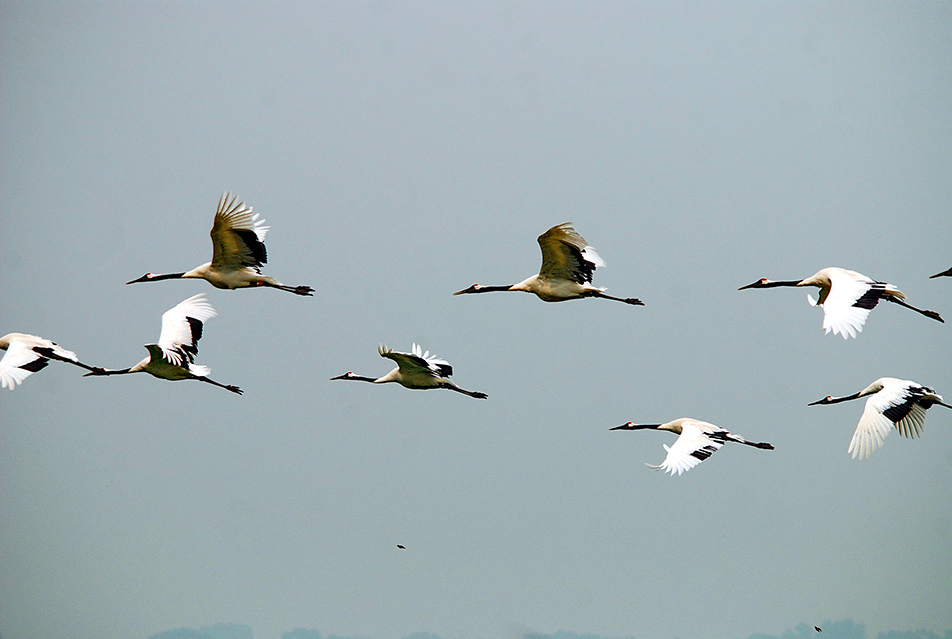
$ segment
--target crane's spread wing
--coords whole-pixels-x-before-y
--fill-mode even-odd
[[[235,269],[248,267],[256,269],[267,262],[267,255],[264,243],[265,236],[270,227],[263,226],[264,220],[258,220],[258,214],[253,214],[252,207],[246,207],[244,202],[237,202],[237,196],[232,197],[226,192],[221,197],[210,234],[213,246],[212,266],[216,268],[228,268]]]
[[[858,456],[868,459],[883,445],[885,438],[895,425],[876,407],[875,396],[868,399],[863,413],[855,431],[848,450],[854,459]]]
[[[832,331],[835,335],[839,334],[845,338],[854,337],[860,332],[870,312],[884,295],[887,285],[873,280],[856,272],[837,269],[829,273],[831,285],[830,292],[822,304],[824,312],[823,328],[827,334]],[[808,295],[809,302],[814,305],[818,302]]]
[[[858,456],[868,459],[882,446],[886,437],[893,428],[898,429],[902,435],[908,438],[920,437],[922,431],[927,407],[922,404],[923,400],[935,396],[934,391],[911,382],[901,382],[888,385],[868,399],[862,416],[855,431],[848,450],[854,458]]]
[[[161,348],[163,356],[172,364],[185,367],[193,362],[198,350],[198,343],[202,335],[203,322],[213,317],[217,314],[205,297],[205,293],[200,293],[185,300],[163,314],[162,319],[162,328],[157,345]]]
[[[19,340],[12,340],[4,356],[0,362],[0,387],[13,389],[32,374],[41,370],[48,365],[48,359],[33,351],[29,344]]]
[[[542,253],[542,265],[539,273],[542,278],[572,280],[579,284],[591,284],[594,272],[597,267],[604,267],[605,263],[596,252],[574,229],[570,223],[563,223],[550,229],[538,237]]]
[[[396,352],[384,345],[378,347],[379,354],[396,362],[404,375],[421,374],[439,378],[446,378],[452,376],[452,367],[444,360],[429,356],[429,352],[422,352],[420,345],[412,344],[411,353]]]
[[[682,433],[671,447],[664,445],[667,455],[664,461],[658,466],[647,464],[651,468],[665,471],[673,476],[675,472],[679,475],[699,464],[724,445],[724,437],[713,438],[704,432],[697,426],[689,422],[682,425]],[[714,434],[727,432],[719,429]]]

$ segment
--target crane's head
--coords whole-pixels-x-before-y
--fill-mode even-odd
[[[470,287],[453,293],[453,295],[476,293],[480,292],[480,289],[484,287],[477,283],[470,286]]]
[[[742,290],[752,288],[762,288],[769,287],[772,282],[766,278],[762,278],[752,283],[741,287],[737,290]]]
[[[151,273],[147,273],[142,276],[136,279],[126,282],[127,286],[129,284],[141,282],[148,281],[152,280],[154,278],[154,274]]]
[[[202,277],[198,275],[194,275],[195,271],[187,273],[179,273],[159,274],[147,273],[139,278],[128,282],[125,284],[130,284],[140,282],[155,281],[159,280],[174,279],[189,277]]]
[[[660,425],[658,424],[635,424],[631,421],[619,426],[608,429],[611,430],[631,430],[654,429],[658,429]]]
[[[346,379],[352,379],[356,377],[356,376],[353,372],[349,371],[344,374],[336,377],[330,378],[330,382],[331,381]]]

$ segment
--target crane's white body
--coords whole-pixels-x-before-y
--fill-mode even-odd
[[[263,286],[276,288],[301,295],[311,295],[314,290],[306,286],[293,287],[284,285],[275,279],[261,274],[260,269],[267,261],[267,253],[264,243],[266,234],[269,229],[253,210],[226,192],[221,196],[210,235],[213,246],[213,260],[186,272],[157,275],[149,273],[126,284],[167,279],[204,279],[216,288],[225,289],[234,289]]]
[[[50,359],[55,359],[73,364],[89,370],[94,368],[81,363],[75,353],[65,349],[50,340],[34,335],[22,333],[10,333],[0,338],[0,350],[6,351],[0,362],[0,387],[13,390],[29,376],[47,366]]]
[[[861,391],[853,395],[837,398],[829,396],[810,405],[830,404],[857,399],[868,396],[863,412],[850,443],[848,451],[854,459],[858,457],[868,459],[883,445],[886,437],[894,428],[907,438],[915,438],[921,436],[927,409],[936,404],[952,408],[943,402],[943,398],[932,389],[910,380],[883,377],[878,379]]]
[[[773,446],[767,443],[749,442],[742,437],[713,424],[690,418],[679,418],[666,423],[641,425],[630,422],[610,430],[641,430],[648,429],[669,431],[678,434],[678,438],[672,446],[662,445],[668,454],[660,465],[646,464],[649,468],[666,471],[672,476],[676,473],[680,475],[708,458],[728,441],[766,449],[773,449]]]
[[[207,378],[211,371],[209,367],[193,363],[198,352],[198,343],[203,333],[203,323],[218,314],[202,293],[183,301],[162,314],[162,329],[157,343],[144,345],[150,354],[135,365],[127,369],[99,369],[88,374],[93,375],[110,375],[145,372],[155,377],[171,381],[194,379],[222,387],[238,394],[242,392],[237,386],[224,385]]]
[[[814,306],[822,306],[824,313],[822,327],[827,334],[842,335],[843,339],[855,338],[862,329],[871,310],[883,299],[896,303],[938,321],[944,322],[937,312],[918,309],[905,302],[905,295],[894,285],[876,281],[858,272],[837,267],[826,267],[812,276],[802,280],[788,281],[774,281],[764,278],[739,289],[756,288],[767,288],[787,286],[815,286],[819,288],[819,297],[815,298],[811,295],[807,295],[808,302]]]
[[[605,294],[605,288],[595,287],[592,283],[595,268],[604,267],[605,263],[595,250],[576,232],[569,222],[552,227],[537,238],[542,254],[542,264],[539,273],[511,286],[486,286],[475,284],[469,288],[459,291],[453,295],[499,291],[520,291],[534,294],[544,301],[555,302],[591,297],[600,297],[637,305],[643,305],[641,301],[633,298],[617,298]]]
[[[422,390],[441,388],[452,390],[483,400],[488,397],[485,393],[463,390],[450,379],[453,371],[451,366],[447,361],[431,356],[429,352],[423,352],[419,345],[413,344],[410,353],[396,352],[384,345],[377,346],[379,355],[397,362],[397,367],[385,375],[377,378],[358,376],[351,372],[330,379],[361,381],[379,384],[386,383],[397,383],[409,389]]]

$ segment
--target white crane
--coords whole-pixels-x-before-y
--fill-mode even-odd
[[[47,366],[50,359],[66,362],[80,367],[90,371],[97,369],[80,362],[76,354],[61,347],[50,340],[30,334],[18,333],[10,333],[0,338],[0,350],[6,351],[0,362],[0,387],[12,390],[32,374],[41,370]]]
[[[449,379],[453,372],[450,364],[444,360],[429,356],[429,352],[423,352],[419,345],[413,344],[410,353],[396,352],[384,345],[377,346],[380,356],[393,360],[399,366],[380,378],[358,376],[351,371],[330,380],[349,380],[369,382],[378,384],[392,382],[398,383],[408,389],[421,390],[443,388],[451,390],[479,399],[488,399],[488,394],[462,389]]]
[[[808,405],[820,405],[833,404],[868,396],[864,410],[853,436],[848,450],[854,459],[858,456],[868,459],[882,446],[887,435],[894,427],[904,436],[908,438],[920,437],[927,409],[936,404],[950,408],[934,390],[909,380],[884,377],[877,380],[861,391],[852,395],[838,398],[829,396]]]
[[[738,289],[808,286],[818,286],[820,290],[818,301],[808,294],[808,300],[811,305],[823,307],[824,313],[823,327],[826,333],[842,334],[843,338],[856,337],[862,328],[870,312],[882,298],[941,322],[945,322],[937,312],[915,308],[904,301],[905,295],[894,285],[875,281],[868,277],[857,272],[836,267],[827,267],[807,279],[791,281],[774,281],[764,278]]]
[[[609,430],[642,430],[649,429],[670,431],[679,435],[673,446],[662,445],[668,454],[659,466],[646,464],[649,468],[666,471],[673,476],[675,472],[679,475],[699,464],[709,457],[727,442],[735,442],[759,448],[773,450],[774,446],[768,443],[750,442],[741,437],[710,423],[690,418],[681,418],[662,424],[634,424],[632,421]]]
[[[270,277],[260,274],[260,267],[267,262],[267,254],[264,242],[265,236],[270,227],[263,226],[264,220],[258,220],[258,214],[253,214],[253,209],[226,192],[221,197],[210,234],[213,247],[212,261],[187,272],[160,274],[148,273],[125,284],[182,278],[200,278],[221,289],[233,289],[264,286],[307,296],[314,294],[310,286],[287,286]]]
[[[948,269],[948,270],[938,273],[934,275],[930,276],[930,279],[939,277],[946,276],[952,277],[952,268]]]
[[[592,286],[593,273],[597,267],[604,267],[605,263],[592,247],[576,232],[569,222],[552,227],[537,238],[542,252],[542,265],[539,273],[511,286],[486,286],[475,284],[466,289],[455,292],[454,295],[504,291],[521,291],[535,294],[544,301],[556,302],[587,297],[596,297],[618,301],[633,305],[645,305],[639,299],[614,297],[604,293],[605,289]]]
[[[100,376],[146,372],[158,378],[173,381],[193,379],[214,385],[241,395],[243,391],[238,386],[221,384],[207,377],[211,371],[209,367],[193,364],[198,351],[198,343],[203,333],[203,322],[218,315],[202,293],[182,301],[162,315],[162,328],[158,343],[145,345],[150,355],[132,367],[124,369],[94,369],[84,376],[96,375]]]

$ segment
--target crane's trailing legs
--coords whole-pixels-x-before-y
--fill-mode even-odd
[[[274,284],[266,282],[259,282],[258,286],[266,286],[304,296],[313,296],[314,290],[311,286],[291,286],[280,284]]]
[[[935,320],[944,323],[944,320],[937,311],[925,310],[917,308],[896,297],[890,296],[884,297],[889,301],[919,313],[927,317]]]
[[[646,305],[639,299],[635,298],[621,298],[608,295],[602,292],[593,292],[585,296],[595,297],[617,301],[632,305],[638,305],[642,306]]]

